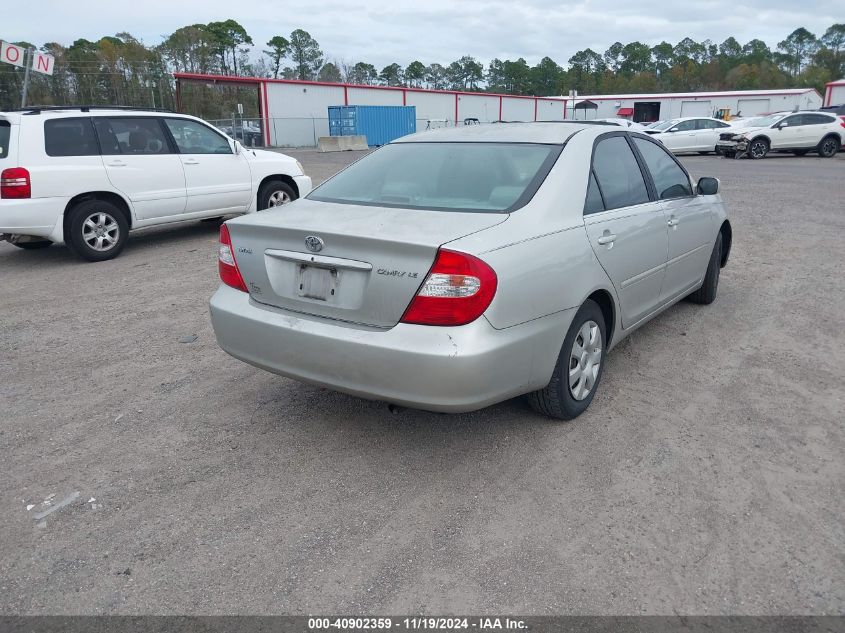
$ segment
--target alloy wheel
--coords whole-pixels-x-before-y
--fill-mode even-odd
[[[102,252],[110,250],[117,244],[120,237],[120,229],[118,223],[112,215],[106,212],[98,211],[88,215],[82,224],[82,237],[86,244],[95,251]]]
[[[268,203],[268,208],[278,207],[291,202],[292,201],[290,195],[284,191],[279,190],[274,192],[269,196]]]
[[[569,384],[570,392],[574,399],[580,401],[588,397],[595,385],[599,372],[602,356],[602,336],[600,327],[594,320],[588,320],[581,327],[573,342],[569,364]]]
[[[837,151],[837,144],[835,140],[831,139],[826,139],[823,143],[821,149],[821,155],[825,157],[832,157]]]
[[[752,144],[750,148],[750,152],[753,158],[763,158],[767,153],[768,149],[764,141],[757,141]]]

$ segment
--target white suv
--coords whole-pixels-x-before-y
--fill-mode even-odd
[[[821,157],[830,158],[835,156],[845,140],[845,123],[832,114],[814,111],[805,112],[780,112],[745,121],[722,133],[716,147],[717,153],[732,158],[747,155],[753,159],[764,158],[770,151],[779,152],[789,152],[801,157],[809,152],[817,152]]]
[[[283,154],[246,148],[200,119],[174,113],[123,108],[68,107],[64,108],[36,108],[0,114],[0,238],[27,250],[65,243],[84,259],[99,261],[116,257],[124,247],[129,230],[161,224],[249,212],[281,205],[309,193],[313,184],[298,161]]]

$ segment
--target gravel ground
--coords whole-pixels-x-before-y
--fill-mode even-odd
[[[392,413],[384,406],[270,375],[231,358],[216,347],[206,302],[216,287],[216,226],[194,223],[137,232],[119,259],[95,265],[78,262],[65,247],[27,253],[0,243],[0,450],[5,461],[0,506],[0,613],[12,614],[511,612],[525,614],[845,614],[845,523],[843,513],[845,388],[845,219],[842,201],[845,154],[833,159],[774,157],[761,161],[683,158],[694,174],[720,176],[734,225],[734,249],[713,306],[677,305],[633,335],[609,356],[601,388],[588,412],[572,424],[537,418],[520,399],[469,414]],[[358,155],[293,151],[319,181]]]

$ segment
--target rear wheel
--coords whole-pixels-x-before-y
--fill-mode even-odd
[[[70,213],[68,244],[77,255],[89,261],[102,261],[117,257],[125,246],[129,230],[127,220],[122,210],[112,203],[104,200],[88,200],[77,204]]]
[[[591,300],[587,300],[578,311],[571,324],[565,339],[549,384],[544,388],[527,395],[528,402],[535,411],[553,418],[564,420],[574,419],[588,408],[599,385],[603,369],[604,354],[606,346],[606,333],[603,313],[597,304]]]
[[[704,278],[702,286],[687,297],[692,302],[706,305],[711,303],[715,300],[717,292],[721,264],[722,242],[722,235],[721,231],[717,236]]]
[[[54,242],[47,240],[34,240],[32,241],[17,241],[9,242],[13,245],[19,248],[26,250],[36,250],[46,248],[52,245]]]
[[[297,199],[297,195],[291,186],[279,180],[272,180],[260,186],[258,197],[258,210],[263,210],[275,208],[289,203]]]
[[[826,158],[831,158],[835,156],[839,150],[840,146],[839,140],[831,136],[829,136],[822,140],[819,146],[818,152],[821,157]]]
[[[764,139],[754,139],[749,146],[748,151],[749,156],[753,159],[763,159],[768,153],[770,148],[768,142]]]

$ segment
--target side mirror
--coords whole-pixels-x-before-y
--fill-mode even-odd
[[[719,190],[719,180],[712,177],[701,177],[697,184],[697,191],[698,195],[716,195]]]
[[[670,129],[667,131],[671,133],[679,132],[678,127],[674,127]]]

